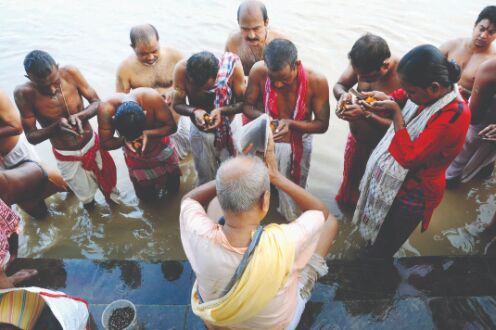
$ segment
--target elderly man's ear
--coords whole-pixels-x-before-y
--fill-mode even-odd
[[[265,214],[268,212],[270,205],[270,191],[266,191],[263,195],[262,200],[262,209]]]

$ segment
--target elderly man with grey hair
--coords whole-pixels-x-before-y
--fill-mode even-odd
[[[184,196],[181,206],[180,221],[181,238],[184,250],[197,278],[193,288],[191,303],[193,312],[202,318],[209,329],[232,329],[236,328],[265,329],[295,329],[317,278],[328,273],[324,258],[327,254],[337,233],[337,222],[322,202],[308,192],[279,173],[274,153],[274,145],[271,139],[265,158],[266,164],[257,157],[239,156],[226,161],[220,166],[215,180],[201,185]],[[269,209],[270,199],[270,183],[288,194],[303,211],[302,215],[291,224],[261,224]],[[222,213],[222,220],[208,216],[204,208],[217,197]]]

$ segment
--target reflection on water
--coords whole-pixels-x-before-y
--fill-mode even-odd
[[[188,54],[204,49],[221,52],[227,36],[236,26],[237,1],[211,0],[121,2],[116,0],[102,2],[93,0],[68,3],[61,0],[34,1],[26,0],[20,4],[6,1],[0,2],[0,31],[0,87],[11,95],[15,86],[25,81],[22,63],[24,57],[31,49],[43,49],[51,53],[59,64],[75,64],[103,99],[114,91],[116,69],[120,62],[131,53],[128,37],[131,25],[147,22],[154,24],[160,33],[161,44],[177,48]],[[389,43],[393,53],[401,55],[418,44],[427,43],[438,45],[447,40],[459,37],[469,37],[476,17],[487,2],[480,0],[453,3],[447,0],[393,1],[376,0],[364,1],[289,0],[285,1],[267,1],[271,25],[289,35],[295,42],[304,63],[323,72],[332,87],[347,63],[347,53],[356,39],[367,31],[382,35]],[[166,260],[184,258],[179,238],[178,217],[180,197],[152,205],[139,202],[134,194],[120,150],[111,152],[118,165],[118,186],[123,196],[123,204],[109,209],[101,195],[97,194],[97,206],[90,212],[83,209],[73,195],[61,194],[48,200],[51,211],[50,219],[36,221],[23,214],[23,234],[20,241],[20,255],[32,257],[51,257]],[[435,213],[428,231],[421,235],[417,230],[399,255],[441,255],[482,253],[488,242],[479,237],[478,226],[471,223],[486,223],[496,208],[496,179],[463,186],[457,191],[446,193],[444,201]],[[315,137],[309,183],[309,190],[323,200],[342,223],[333,258],[353,258],[358,244],[352,233],[351,215],[340,211],[333,199],[341,181],[344,147],[348,129],[347,124],[332,115],[328,133]],[[181,195],[190,188],[195,176],[192,163],[188,160],[182,164]],[[36,147],[45,162],[54,165],[48,142]]]

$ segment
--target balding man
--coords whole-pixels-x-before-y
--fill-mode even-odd
[[[225,51],[237,54],[240,58],[243,65],[244,73],[247,77],[252,66],[257,62],[262,60],[263,50],[267,44],[276,38],[287,38],[276,31],[270,30],[268,26],[269,20],[266,7],[262,2],[255,0],[248,0],[241,3],[238,8],[237,15],[239,30],[231,34],[226,42]]]
[[[229,159],[221,165],[214,180],[203,185],[186,194],[181,202],[180,225],[181,239],[185,253],[197,278],[193,288],[192,301],[192,311],[204,320],[209,329],[296,329],[317,278],[328,273],[324,258],[327,254],[337,233],[338,223],[322,202],[278,172],[274,151],[274,143],[270,140],[266,154],[267,168],[259,158],[242,156]],[[270,183],[285,192],[295,200],[303,214],[291,224],[269,224],[262,227],[260,224],[267,214],[270,202]],[[210,212],[207,216],[204,206],[216,197],[223,215],[221,220]]]
[[[169,105],[171,104],[173,95],[173,74],[175,66],[184,56],[181,52],[172,48],[166,47],[161,48],[159,42],[159,36],[158,32],[154,26],[150,24],[145,24],[132,27],[130,33],[131,48],[135,52],[120,64],[117,73],[116,91],[122,93],[129,93],[131,89],[135,89],[141,87],[149,87],[154,89],[164,97]],[[171,136],[172,143],[175,147],[181,159],[187,156],[191,149],[189,141],[189,122],[187,118],[183,118],[171,109],[172,115],[178,127],[178,131]]]

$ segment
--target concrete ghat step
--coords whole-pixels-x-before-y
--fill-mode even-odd
[[[300,329],[387,328],[421,329],[440,328],[496,328],[496,257],[422,257],[397,259],[392,261],[380,260],[328,260],[329,274],[319,281],[300,323]],[[191,311],[189,304],[191,288],[195,277],[187,261],[168,261],[160,262],[63,259],[21,259],[16,260],[8,269],[9,274],[21,268],[35,268],[39,270],[39,276],[23,284],[29,286],[33,285],[63,291],[68,294],[86,299],[90,304],[90,310],[94,320],[92,328],[101,329],[100,318],[104,307],[113,300],[123,298],[131,300],[137,305],[140,324],[143,329],[202,329],[202,323]]]

